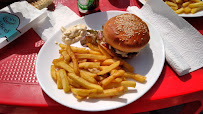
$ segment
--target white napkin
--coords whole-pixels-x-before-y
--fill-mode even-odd
[[[202,67],[203,67],[203,36],[191,25],[181,17],[179,16],[169,7],[161,0],[147,0],[146,4],[140,9],[135,6],[129,7],[126,10],[137,15],[143,17],[157,29],[161,36],[163,40],[165,48],[166,58],[167,61],[174,70],[179,76],[181,76],[198,69]]]
[[[70,9],[68,7],[61,5],[63,4],[58,4],[55,10],[53,11],[49,11],[47,12],[48,16],[48,17],[37,24],[33,28],[36,32],[42,39],[43,40],[45,41],[51,37],[59,30],[60,30],[61,26],[67,25],[67,24],[72,22],[77,19],[80,18],[79,16]]]
[[[21,35],[27,31],[35,24],[40,20],[46,17],[46,8],[41,10],[39,10],[30,4],[26,1],[22,1],[20,2],[15,2],[8,6],[0,10],[0,45],[0,49],[7,45],[8,44],[13,41]]]

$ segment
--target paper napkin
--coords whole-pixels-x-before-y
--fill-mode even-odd
[[[61,26],[63,26],[68,24],[76,20],[76,19],[80,18],[79,16],[70,9],[68,7],[61,5],[63,4],[58,4],[55,10],[56,11],[48,11],[47,13],[48,17],[42,20],[37,24],[33,28],[36,32],[42,39],[43,40],[45,41],[50,38],[59,30],[60,30]]]
[[[169,7],[161,0],[147,0],[146,4],[140,9],[135,6],[131,6],[127,8],[127,12],[128,11],[146,19],[147,21],[153,25],[160,34],[162,38],[164,43],[166,56],[166,60],[178,75],[181,76],[198,69],[202,67],[203,67],[203,36],[191,25],[181,17],[179,16]]]

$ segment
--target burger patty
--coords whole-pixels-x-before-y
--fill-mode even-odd
[[[101,42],[100,45],[104,48],[105,48],[108,53],[113,56],[116,56],[122,58],[131,58],[137,55],[139,53],[137,52],[130,52],[132,53],[123,52],[114,48],[107,43],[105,42]]]

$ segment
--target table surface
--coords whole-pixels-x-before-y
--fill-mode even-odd
[[[0,89],[0,106],[17,106],[26,107],[30,106],[36,110],[44,110],[44,112],[51,111],[62,112],[81,113],[82,111],[75,110],[67,107],[62,106],[54,101],[44,93],[39,84],[36,77],[35,72],[35,63],[38,53],[40,49],[44,43],[41,39],[35,32],[33,29],[32,28],[13,42],[1,49],[0,50]],[[112,110],[106,112],[120,112],[125,111],[129,113],[135,113],[149,111],[168,107],[186,103],[195,101],[199,101],[203,102],[203,98],[200,96],[203,96],[203,68],[202,68],[184,76],[178,77],[177,75],[166,62],[164,66],[163,70],[158,80],[155,84],[146,94],[136,101],[128,105],[121,108]],[[128,6],[137,6],[141,8],[142,4],[135,0],[100,0],[100,10],[103,11],[116,10],[120,10],[125,11]],[[187,21],[192,25],[203,35],[203,17],[197,17],[195,18],[183,18]],[[67,6],[79,15],[76,0],[55,0],[55,4],[61,3],[66,6]]]

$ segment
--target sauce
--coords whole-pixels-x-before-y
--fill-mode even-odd
[[[66,44],[70,44],[74,43],[78,41],[83,37],[85,36],[87,32],[87,28],[86,26],[81,24],[77,24],[77,25],[72,26],[68,28],[61,27],[62,35],[62,41]]]

